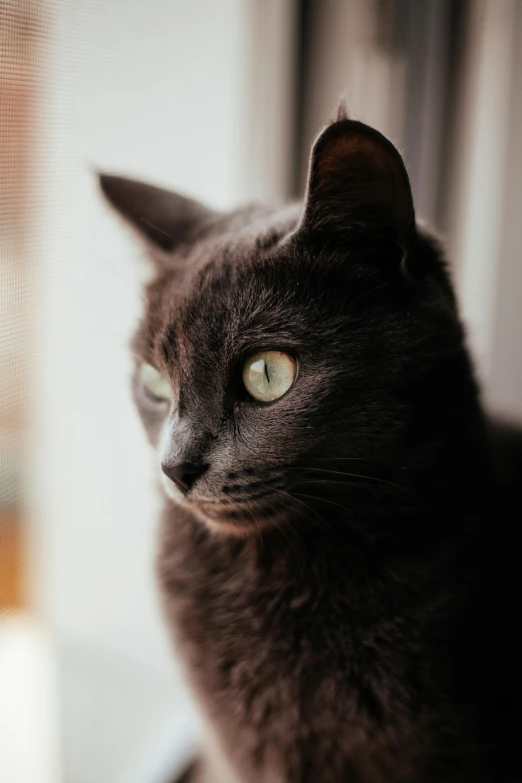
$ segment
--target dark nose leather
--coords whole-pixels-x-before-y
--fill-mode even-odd
[[[197,465],[189,462],[185,462],[174,465],[162,462],[161,466],[163,471],[178,487],[184,494],[188,493],[196,481],[206,472],[208,465]]]

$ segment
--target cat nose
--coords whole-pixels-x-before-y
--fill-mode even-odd
[[[188,462],[180,463],[176,465],[172,465],[166,462],[162,462],[161,467],[166,476],[173,481],[184,494],[188,493],[197,480],[207,471],[209,465],[203,464],[198,465]]]

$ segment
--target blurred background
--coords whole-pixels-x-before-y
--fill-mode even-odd
[[[0,780],[7,783],[166,783],[197,742],[200,722],[172,656],[158,605],[153,566],[158,501],[153,462],[130,401],[128,339],[139,310],[144,265],[137,247],[99,198],[95,177],[97,168],[132,175],[183,191],[213,206],[226,208],[250,200],[282,201],[302,194],[310,143],[344,96],[351,115],[376,126],[396,143],[406,159],[420,216],[444,237],[489,408],[513,420],[522,420],[522,219],[522,0],[115,0],[0,0]]]

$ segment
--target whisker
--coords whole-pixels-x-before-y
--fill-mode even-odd
[[[296,502],[308,509],[314,516],[307,515],[300,508],[292,508],[291,510],[296,512],[301,517],[311,522],[326,531],[340,542],[341,541],[340,537],[336,534],[333,526],[327,522],[323,516],[315,509],[314,509],[308,504],[291,494],[277,489],[276,491],[283,494],[294,502]]]
[[[291,523],[287,521],[287,527],[294,537],[298,537],[297,538],[301,546],[302,551],[305,557],[308,561],[317,580],[319,581],[319,576],[314,563],[310,554],[298,531],[293,527]]]
[[[319,502],[326,499],[317,496],[294,492],[293,494],[287,492],[283,493],[292,500],[297,502],[311,512],[314,516],[310,516],[299,509],[295,509],[299,515],[318,525],[341,544],[344,543],[334,525],[328,522],[325,517],[307,503],[300,499],[300,497],[305,497]],[[346,511],[347,510],[368,522],[371,522],[367,517],[356,510],[348,506],[339,504],[332,501],[326,501]],[[283,492],[281,489],[277,491]]]
[[[352,457],[342,456],[314,456],[313,459],[316,460],[330,461],[335,460],[351,461],[364,462],[374,462],[378,464],[380,463],[380,461],[372,458],[366,457],[358,457],[350,456]]]
[[[410,491],[407,487],[388,480],[373,476],[369,476],[364,474],[360,474],[324,468],[317,468],[305,466],[288,467],[287,470],[292,470],[309,471],[333,474],[338,475],[372,481],[397,488],[406,491]]]
[[[315,515],[312,517],[297,509],[295,509],[301,516],[309,521],[322,526],[329,532],[335,535],[333,526],[315,509],[303,501],[298,498],[305,497],[319,502],[323,501],[356,515],[367,522],[371,523],[370,519],[358,510],[353,508],[319,496],[310,495],[293,491],[290,493],[263,483],[263,485],[275,492],[285,496],[291,500],[299,503]],[[309,483],[320,483],[320,480],[316,480],[310,479]],[[326,480],[321,483],[329,484]]]
[[[386,493],[389,498],[402,501],[425,511],[432,512],[435,510],[426,505],[413,496],[408,489],[401,487],[392,483],[385,482],[378,489],[379,492]],[[369,491],[372,489],[362,484],[357,484],[339,479],[324,479],[310,478],[306,480],[306,484],[324,485],[338,488],[341,487],[348,487],[353,489]],[[396,488],[402,490],[403,494],[396,494],[391,491]]]
[[[283,521],[280,526],[276,520],[274,520],[276,526],[288,542],[295,553],[298,560],[300,559],[299,554],[293,545],[286,533],[285,528],[289,529],[298,539],[300,543],[302,551],[308,558],[313,569],[317,577],[317,572],[315,571],[315,567],[307,552],[302,540],[298,534],[287,520],[283,518],[281,514],[272,506],[268,503],[265,504]]]
[[[327,525],[326,520],[313,509],[305,503],[296,498],[291,494],[285,491],[275,487],[271,487],[267,484],[264,484],[264,486],[279,494],[284,496],[288,498],[293,501],[294,500],[302,505],[318,517],[323,522]],[[312,522],[316,522],[317,519],[308,515],[305,515],[302,511],[298,511],[302,516]],[[286,507],[290,509],[290,506]]]
[[[294,494],[302,497],[306,497],[313,500],[320,502],[324,502],[333,505],[346,511],[350,511],[351,513],[355,514],[366,521],[372,523],[370,519],[356,509],[349,506],[338,503],[329,499],[304,493],[294,492]]]
[[[261,551],[263,548],[263,539],[262,530],[257,521],[253,513],[249,507],[247,506],[245,510],[250,514],[259,533]]]

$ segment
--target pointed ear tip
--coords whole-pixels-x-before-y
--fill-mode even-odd
[[[331,122],[322,128],[322,129],[316,137],[312,148],[312,152],[315,157],[323,154],[326,149],[331,145],[342,139],[348,140],[355,135],[362,135],[362,131],[360,128],[361,123],[351,119],[344,115],[338,116]]]
[[[98,183],[101,190],[106,199],[114,206],[121,210],[123,206],[129,202],[129,198],[133,191],[132,185],[136,184],[124,177],[107,173],[99,170],[96,174],[98,179]]]
[[[360,121],[350,118],[346,112],[344,106],[341,106],[334,121],[325,126],[316,139],[316,143],[321,141],[340,136],[347,136],[376,141],[384,141],[384,143],[391,144],[390,140],[379,131],[371,126]]]
[[[349,120],[349,115],[346,101],[343,97],[339,102],[336,112],[335,116],[334,121]]]
[[[104,172],[96,171],[95,175],[97,178],[99,187],[106,198],[110,200],[112,193],[114,181],[114,177]]]
[[[313,147],[313,156],[317,165],[321,165],[320,160],[332,165],[334,160],[340,160],[349,155],[366,155],[376,163],[385,159],[398,160],[404,165],[401,153],[389,138],[376,129],[358,120],[343,117],[327,125],[318,136]]]
[[[122,178],[99,170],[95,171],[95,176],[97,177],[99,185],[105,195],[109,195],[114,189],[114,187],[117,183],[122,181]]]

